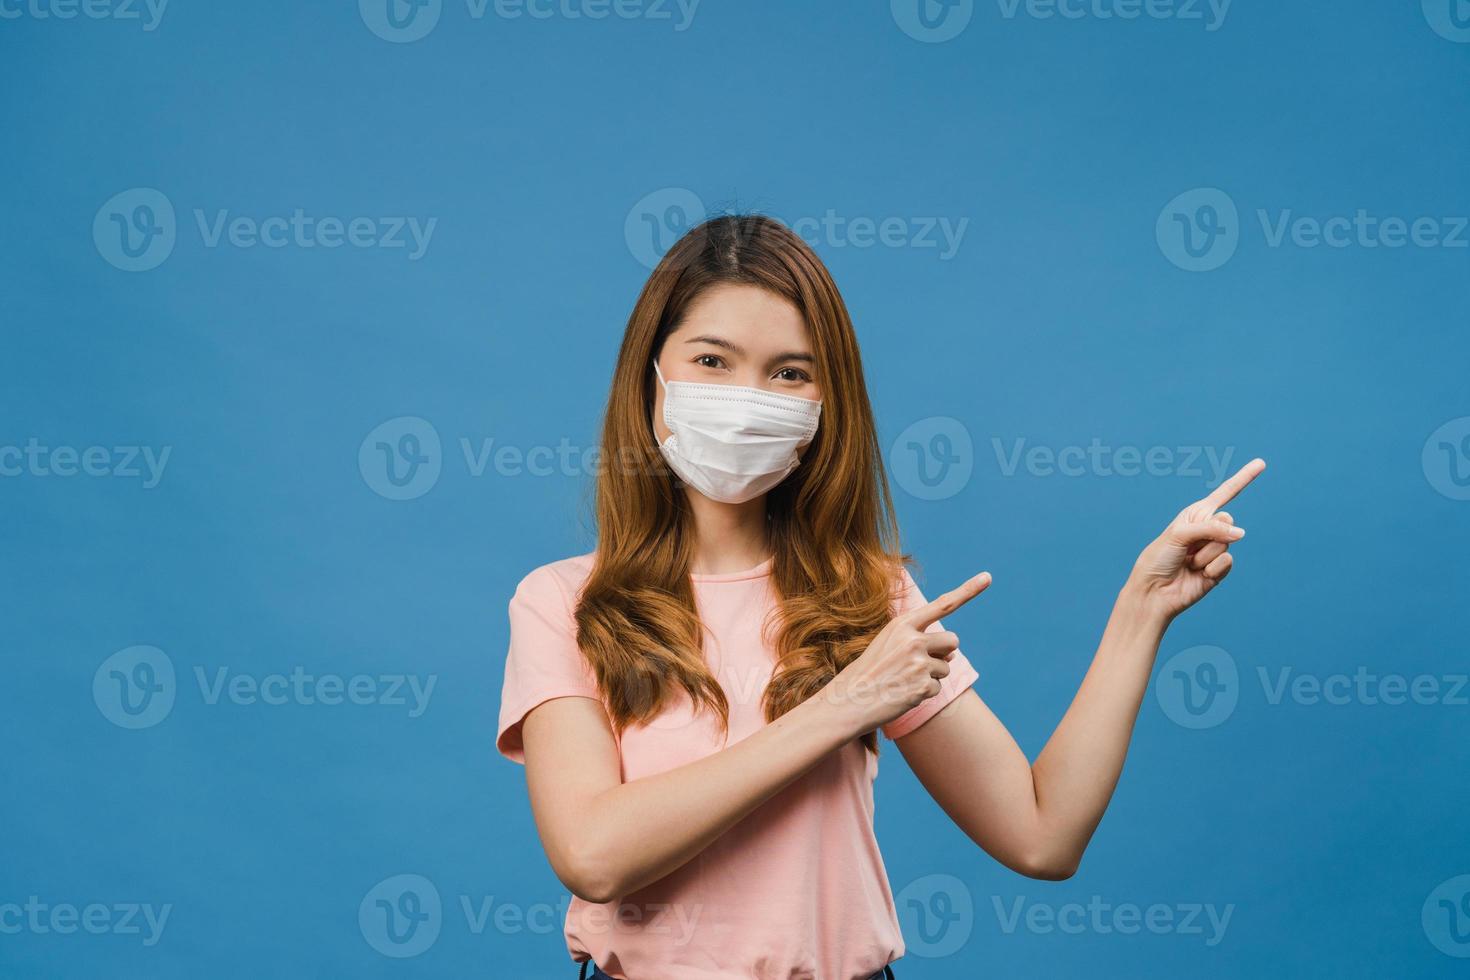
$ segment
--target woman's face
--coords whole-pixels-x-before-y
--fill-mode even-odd
[[[657,362],[664,380],[735,385],[757,388],[810,400],[821,400],[821,392],[815,378],[815,364],[804,321],[798,309],[783,297],[759,287],[743,284],[721,284],[705,290],[691,303],[681,324],[666,339]],[[672,435],[663,421],[664,391],[656,382],[652,421],[659,443]]]

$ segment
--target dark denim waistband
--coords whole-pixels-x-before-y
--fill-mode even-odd
[[[598,968],[590,959],[582,962],[579,980],[616,980]],[[894,973],[891,966],[885,965],[881,971],[874,974],[870,980],[894,980]],[[593,972],[588,973],[589,967]]]

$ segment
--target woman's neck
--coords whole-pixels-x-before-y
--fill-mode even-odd
[[[724,574],[749,569],[766,560],[771,554],[766,515],[766,499],[764,495],[746,503],[730,504],[714,501],[692,490],[686,490],[692,511],[695,539],[690,572],[697,574]]]

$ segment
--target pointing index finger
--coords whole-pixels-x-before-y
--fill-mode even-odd
[[[982,572],[968,580],[960,586],[943,594],[908,614],[910,623],[920,630],[925,629],[939,619],[955,611],[989,587],[993,578],[989,572]]]
[[[1217,510],[1226,504],[1266,469],[1266,462],[1259,457],[1252,460],[1219,486],[1205,498],[1204,503],[1212,510]]]

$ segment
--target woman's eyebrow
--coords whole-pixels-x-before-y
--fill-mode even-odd
[[[743,356],[747,353],[740,345],[721,337],[710,335],[700,335],[685,339],[684,343],[688,344],[703,343],[719,347],[730,351],[738,356]],[[768,363],[775,363],[787,361],[796,361],[806,363],[814,363],[814,356],[810,353],[799,351],[788,351],[776,354],[768,359]]]
[[[702,335],[688,338],[684,341],[686,344],[705,343],[726,349],[738,355],[744,356],[745,352],[743,348],[736,344],[723,338],[709,335]]]

